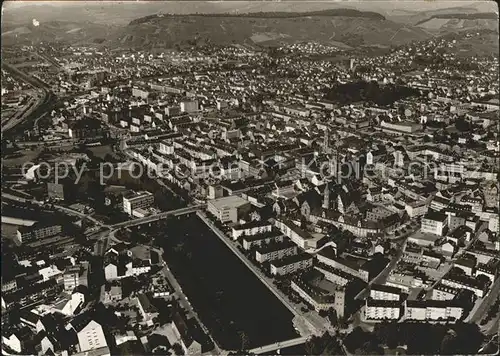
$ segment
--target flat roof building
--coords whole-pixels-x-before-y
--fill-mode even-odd
[[[142,191],[140,192],[134,192],[130,194],[123,197],[123,208],[124,212],[130,215],[134,215],[134,210],[139,209],[143,209],[148,207],[152,205],[154,201],[154,197],[152,193],[147,191]]]
[[[229,196],[223,198],[212,200],[207,203],[207,208],[208,212],[215,216],[218,220],[224,223],[227,222],[231,222],[236,223],[241,216],[246,212],[250,210],[251,206],[250,202],[238,196]]]

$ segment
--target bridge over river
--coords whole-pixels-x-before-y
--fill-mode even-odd
[[[255,354],[260,354],[267,353],[278,350],[284,348],[286,348],[298,345],[305,343],[308,339],[308,337],[306,336],[302,336],[297,338],[279,342],[259,347],[249,350],[250,353]]]

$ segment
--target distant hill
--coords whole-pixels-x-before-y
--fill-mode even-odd
[[[494,13],[449,13],[445,14],[434,15],[430,18],[419,21],[416,25],[417,26],[428,31],[438,34],[443,34],[460,31],[469,30],[490,30],[498,32],[498,16]]]
[[[245,44],[251,46],[269,46],[306,41],[316,41],[344,48],[385,48],[449,34],[483,30],[498,33],[498,17],[488,9],[468,6],[421,11],[417,8],[369,11],[340,7],[339,3],[327,4],[338,8],[324,9],[325,3],[291,2],[265,2],[258,4],[251,2],[224,2],[148,2],[147,7],[135,2],[125,2],[119,9],[106,2],[98,5],[86,6],[81,3],[73,2],[61,7],[54,5],[36,6],[28,8],[6,9],[2,23],[2,46],[17,43],[24,44],[62,42],[79,45],[96,44],[112,48],[161,49],[208,44]],[[468,40],[465,53],[469,53],[481,43],[470,45],[472,40]],[[37,27],[32,25],[34,17],[41,24]],[[261,8],[267,12],[258,12]]]
[[[479,12],[477,8],[471,7],[465,7],[454,7],[423,11],[408,11],[405,13],[398,11],[394,13],[393,11],[385,14],[387,18],[393,21],[400,23],[404,23],[408,24],[415,25],[419,23],[424,22],[435,16],[450,14],[475,14]]]
[[[419,25],[424,23],[433,19],[454,19],[475,20],[482,19],[493,20],[497,20],[498,16],[494,13],[448,13],[444,14],[440,14],[434,15],[427,19],[419,21],[416,25]]]
[[[442,38],[446,38],[450,40],[454,40],[455,42],[452,48],[444,48],[445,52],[454,53],[460,56],[494,56],[498,58],[499,54],[498,30],[494,31],[488,30],[473,30],[473,36],[464,35],[464,32],[456,32],[445,34]]]
[[[180,45],[195,45],[211,43],[225,45],[229,44],[270,45],[302,41],[315,41],[352,47],[367,46],[390,46],[428,38],[428,34],[418,28],[395,23],[377,13],[346,9],[329,10],[300,13],[280,12],[240,14],[206,14],[182,15],[160,14],[143,17],[132,21],[114,38],[110,40],[115,46],[137,48],[162,48]]]
[[[238,13],[191,14],[163,14],[163,13],[151,15],[136,19],[130,22],[130,25],[145,23],[153,19],[158,18],[171,17],[169,18],[182,17],[202,17],[239,18],[300,18],[313,16],[318,17],[324,16],[329,17],[338,17],[342,16],[347,17],[359,17],[382,20],[386,20],[384,16],[375,12],[362,11],[351,9],[332,9],[327,10],[304,12],[256,12],[240,14]]]

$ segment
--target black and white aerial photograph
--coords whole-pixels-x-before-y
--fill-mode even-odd
[[[295,356],[417,355],[499,355],[500,289],[499,172],[500,168],[499,15],[497,2],[460,0],[258,1],[44,1],[5,0],[1,7],[1,351],[3,355],[58,356],[185,355],[208,356],[285,355]]]

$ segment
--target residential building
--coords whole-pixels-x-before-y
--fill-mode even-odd
[[[101,299],[104,305],[118,302],[122,300],[122,290],[121,286],[102,286],[104,292],[101,296]]]
[[[466,276],[472,276],[476,265],[476,258],[472,255],[466,255],[462,257],[453,262],[453,266],[458,268],[465,272]]]
[[[88,286],[88,280],[87,273],[88,275],[87,265],[77,265],[69,268],[64,271],[63,276],[64,289],[66,292],[70,292],[74,290],[77,286],[82,285]]]
[[[103,330],[102,326],[94,320],[91,320],[86,323],[79,325],[73,326],[77,334],[79,345],[80,352],[85,352],[102,348],[108,346],[106,340]]]
[[[10,292],[11,291],[15,291],[17,288],[17,281],[14,277],[13,279],[8,279],[10,280],[4,279],[1,281],[2,285],[1,289],[2,293]]]
[[[140,314],[142,317],[142,322],[148,325],[153,326],[153,319],[158,316],[159,313],[155,306],[152,304],[150,299],[145,293],[140,293],[135,299],[137,305],[139,309]]]
[[[340,257],[336,257],[329,253],[329,246],[319,252],[316,256],[319,262],[349,274],[366,282],[370,281],[369,280],[369,272],[356,264],[346,259]]]
[[[196,112],[200,109],[199,108],[198,100],[184,100],[186,101],[181,101],[180,106],[181,113],[182,112],[191,113]]]
[[[370,288],[370,298],[376,300],[399,301],[402,299],[402,290],[399,288],[386,285],[372,284]]]
[[[139,192],[134,192],[126,196],[123,196],[123,208],[124,212],[130,215],[133,215],[134,210],[142,208],[147,208],[151,206],[154,202],[154,196],[151,192],[145,191]]]
[[[439,236],[443,236],[447,233],[448,219],[445,213],[431,212],[427,212],[422,219],[422,225],[421,230],[423,233],[427,233],[434,234]]]
[[[311,285],[299,278],[291,281],[291,287],[294,291],[317,311],[333,309],[336,311],[338,317],[343,317],[345,313],[345,292],[344,288],[340,287],[332,294],[317,287]]]
[[[285,236],[277,229],[274,229],[269,232],[262,234],[246,236],[243,236],[242,241],[243,239],[243,249],[248,250],[256,246],[260,246],[264,244],[267,244],[283,242],[285,240]]]
[[[370,297],[365,300],[364,317],[365,320],[399,320],[402,314],[402,306],[401,301],[387,300],[375,300]]]
[[[271,231],[273,226],[272,224],[266,221],[254,221],[247,223],[233,226],[232,231],[232,236],[235,241],[241,236],[251,236],[265,233]]]
[[[303,230],[299,227],[293,222],[286,219],[282,219],[280,220],[276,220],[275,225],[280,230],[302,249],[306,250],[311,249],[317,249],[320,238],[318,238],[313,236],[309,233]]]
[[[463,312],[463,308],[450,301],[434,300],[428,300],[424,301],[416,300],[407,300],[404,302],[405,310],[405,316],[406,320],[426,321],[430,320],[437,321],[455,321],[461,319]]]
[[[491,283],[487,277],[486,280],[477,279],[474,277],[468,276],[464,274],[460,274],[453,271],[454,272],[449,272],[442,278],[441,283],[444,285],[452,287],[458,289],[466,289],[471,291],[476,294],[477,297],[480,298],[484,297]]]
[[[315,262],[314,268],[322,273],[325,277],[329,281],[340,286],[345,286],[350,282],[356,279],[353,275],[345,272],[337,268],[334,268],[329,265],[324,264],[320,262]]]
[[[263,263],[267,261],[271,261],[284,258],[288,256],[292,256],[298,254],[298,248],[293,242],[289,241],[285,241],[283,242],[273,243],[257,247],[255,252],[256,254],[256,259],[259,263]]]
[[[172,317],[173,321],[172,326],[174,333],[180,341],[183,350],[186,355],[202,355],[202,343],[194,337],[200,333],[193,332],[194,326],[193,327],[194,322],[193,318],[189,319],[182,312],[177,310],[176,312],[175,310]]]
[[[54,224],[37,222],[31,226],[22,226],[18,228],[17,233],[17,241],[19,244],[28,243],[32,241],[46,238],[54,236],[62,232],[62,226],[59,224]]]
[[[435,300],[439,300],[444,301],[451,300],[455,299],[458,294],[459,294],[460,290],[455,288],[438,283],[432,290],[430,299]]]

